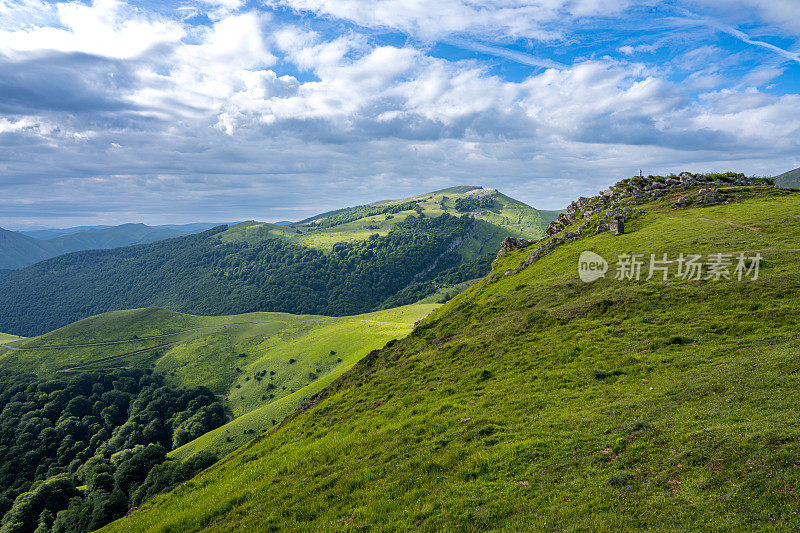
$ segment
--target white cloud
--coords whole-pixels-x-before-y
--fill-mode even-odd
[[[791,32],[795,35],[800,35],[800,17],[798,17],[798,2],[794,0],[689,0],[689,4],[715,9],[722,15],[730,15],[729,20],[743,20],[752,22],[748,17],[755,12],[762,20],[775,26]]]
[[[345,20],[367,27],[391,28],[411,34],[421,39],[434,40],[452,33],[469,32],[491,35],[500,35],[548,40],[558,36],[560,32],[549,29],[544,25],[564,16],[583,17],[618,14],[632,4],[631,0],[542,0],[536,1],[514,0],[440,0],[433,2],[425,0],[267,0],[268,5],[289,7],[293,9]]]
[[[727,49],[707,43],[678,48],[683,38],[663,36],[618,48],[624,55],[675,46],[669,65],[636,63],[629,56],[616,61],[597,53],[562,63],[507,48],[508,38],[550,39],[569,31],[565,19],[622,13],[629,1],[496,0],[492,1],[280,0],[281,4],[370,26],[406,31],[418,38],[442,39],[461,47],[545,69],[508,78],[489,61],[441,59],[416,40],[394,46],[355,26],[335,36],[303,20],[290,24],[261,12],[243,11],[240,1],[192,6],[212,18],[207,25],[193,26],[178,16],[172,20],[111,0],[57,5],[0,1],[0,77],[0,150],[14,156],[0,161],[0,212],[18,209],[1,198],[29,199],[33,207],[61,212],[72,194],[75,217],[91,210],[96,217],[135,213],[129,202],[155,217],[192,209],[217,219],[262,218],[293,205],[310,205],[298,214],[468,182],[500,187],[542,207],[560,207],[577,194],[593,193],[615,178],[645,168],[652,172],[731,163],[732,168],[763,169],[794,156],[800,148],[800,96],[776,96],[752,88],[779,77],[784,67],[760,65],[728,91],[719,90],[727,66],[740,60]]]
[[[8,53],[55,51],[62,53],[77,52],[112,58],[134,58],[157,45],[177,42],[186,35],[184,29],[177,23],[156,17],[143,15],[118,0],[95,0],[90,6],[77,2],[56,3],[58,25],[25,25],[16,29],[0,30],[0,49]],[[52,8],[43,4],[39,8],[43,11],[48,11]],[[27,3],[29,9],[38,9],[35,3]]]

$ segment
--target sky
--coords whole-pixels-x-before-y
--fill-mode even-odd
[[[248,220],[297,220],[329,209],[415,195],[455,185],[489,186],[541,209],[560,209],[580,195],[590,195],[642,169],[646,174],[735,170],[768,177],[800,166],[800,7],[799,0],[258,0],[44,2],[39,0],[0,0],[0,227],[15,229],[137,222],[153,224]]]

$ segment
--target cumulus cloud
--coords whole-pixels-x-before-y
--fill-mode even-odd
[[[709,41],[708,35],[680,48],[684,35],[635,41],[624,35],[604,49],[585,54],[587,37],[571,32],[571,22],[626,15],[633,7],[629,1],[599,0],[390,2],[306,0],[271,0],[270,5],[302,12],[297,18],[253,9],[238,1],[200,2],[173,16],[133,7],[118,0],[46,4],[33,0],[0,0],[0,213],[0,225],[29,223],[37,216],[73,225],[78,222],[169,221],[301,218],[326,209],[465,183],[499,187],[545,209],[560,207],[577,194],[594,193],[612,180],[644,167],[655,173],[685,166],[703,170],[726,165],[767,174],[782,161],[791,164],[800,146],[800,96],[757,88],[782,76],[790,66],[750,63],[733,84],[726,71],[753,60]],[[407,32],[409,40],[383,39],[381,30]],[[458,47],[463,53],[447,56],[430,41]]]

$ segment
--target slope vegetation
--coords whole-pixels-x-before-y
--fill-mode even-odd
[[[105,529],[111,531],[424,530],[428,531],[529,530],[783,530],[795,528],[800,504],[800,479],[797,474],[800,440],[798,351],[800,216],[800,195],[768,188],[734,188],[726,191],[726,203],[702,207],[673,208],[688,192],[668,190],[652,201],[628,200],[646,212],[628,223],[624,235],[586,231],[525,266],[531,247],[500,256],[490,277],[458,296],[422,322],[411,335],[367,357],[284,423],[172,492],[158,497]],[[614,279],[619,253],[675,258],[681,253],[699,255],[708,264],[719,253],[762,255],[758,277],[707,279],[680,279],[672,262],[668,278]],[[588,284],[578,280],[578,258],[589,249],[612,262],[606,277]]]
[[[159,308],[150,308],[111,312],[85,319],[50,333],[30,339],[0,337],[0,373],[32,373],[42,378],[71,377],[77,374],[118,370],[145,370],[164,376],[165,384],[172,387],[206,387],[223,399],[226,408],[235,421],[197,443],[189,443],[176,454],[183,459],[202,450],[219,453],[230,451],[275,424],[374,349],[407,334],[415,322],[430,313],[437,305],[420,304],[352,317],[299,316],[282,313],[265,313],[212,317],[186,315]]]
[[[441,290],[486,275],[494,252],[509,234],[522,237],[541,236],[549,219],[532,208],[492,190],[473,188],[464,193],[433,193],[416,198],[347,209],[288,227],[254,222],[218,227],[203,233],[140,246],[78,252],[47,260],[23,269],[0,276],[0,330],[28,336],[37,335],[94,314],[120,309],[157,306],[192,314],[235,314],[254,311],[275,311],[339,316],[356,314],[412,303]]]

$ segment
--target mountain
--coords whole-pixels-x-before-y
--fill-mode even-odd
[[[800,278],[796,270],[800,236],[800,194],[780,189],[715,183],[693,178],[626,181],[599,197],[573,204],[552,237],[535,244],[508,240],[490,275],[424,319],[409,336],[369,355],[290,417],[173,492],[159,496],[103,531],[430,530],[711,530],[794,529],[799,506],[797,469],[800,435],[797,407],[800,378],[797,367]],[[698,254],[701,279],[679,277],[679,255]],[[624,234],[613,235],[606,222],[624,220]],[[604,276],[590,283],[579,280],[579,269]],[[641,277],[628,267],[643,262]],[[748,271],[736,270],[741,253]],[[763,257],[756,277],[756,254]]]
[[[107,229],[118,227],[134,225],[140,224],[127,224],[119,226],[102,225],[88,226],[80,226],[65,228],[47,228],[31,230],[20,230],[19,232],[34,238],[41,240],[48,240],[63,235],[87,231]],[[176,224],[171,224],[146,226],[152,230],[175,230],[175,233],[170,236],[185,235],[204,231],[220,224],[218,223],[202,223]]]
[[[796,188],[800,187],[800,168],[786,172],[774,178],[776,185],[783,187],[794,187]]]
[[[439,292],[452,295],[447,289],[484,276],[500,243],[508,236],[531,238],[542,236],[551,218],[492,189],[468,188],[464,193],[450,189],[403,200],[388,201],[326,213],[286,227],[252,221],[212,229],[202,233],[124,248],[76,252],[44,261],[0,277],[0,330],[27,336],[40,334],[93,314],[122,309],[156,306],[190,314],[234,314],[257,311],[277,311],[303,314],[352,315],[409,304]]]
[[[20,233],[0,228],[0,269],[16,269],[59,254],[53,254],[50,246],[44,241],[38,240]]]
[[[19,232],[28,236],[41,240],[48,240],[65,234],[78,232],[81,231],[103,229],[111,228],[113,226],[107,225],[95,225],[93,226],[78,226],[66,228],[47,228],[28,230],[19,230]]]
[[[141,223],[135,224],[131,223],[117,226],[86,226],[60,230],[50,229],[25,232],[16,232],[0,229],[0,268],[11,269],[18,269],[52,257],[81,250],[100,249],[107,249],[152,242],[207,230],[215,225],[203,223],[183,225],[173,225],[152,227]]]

